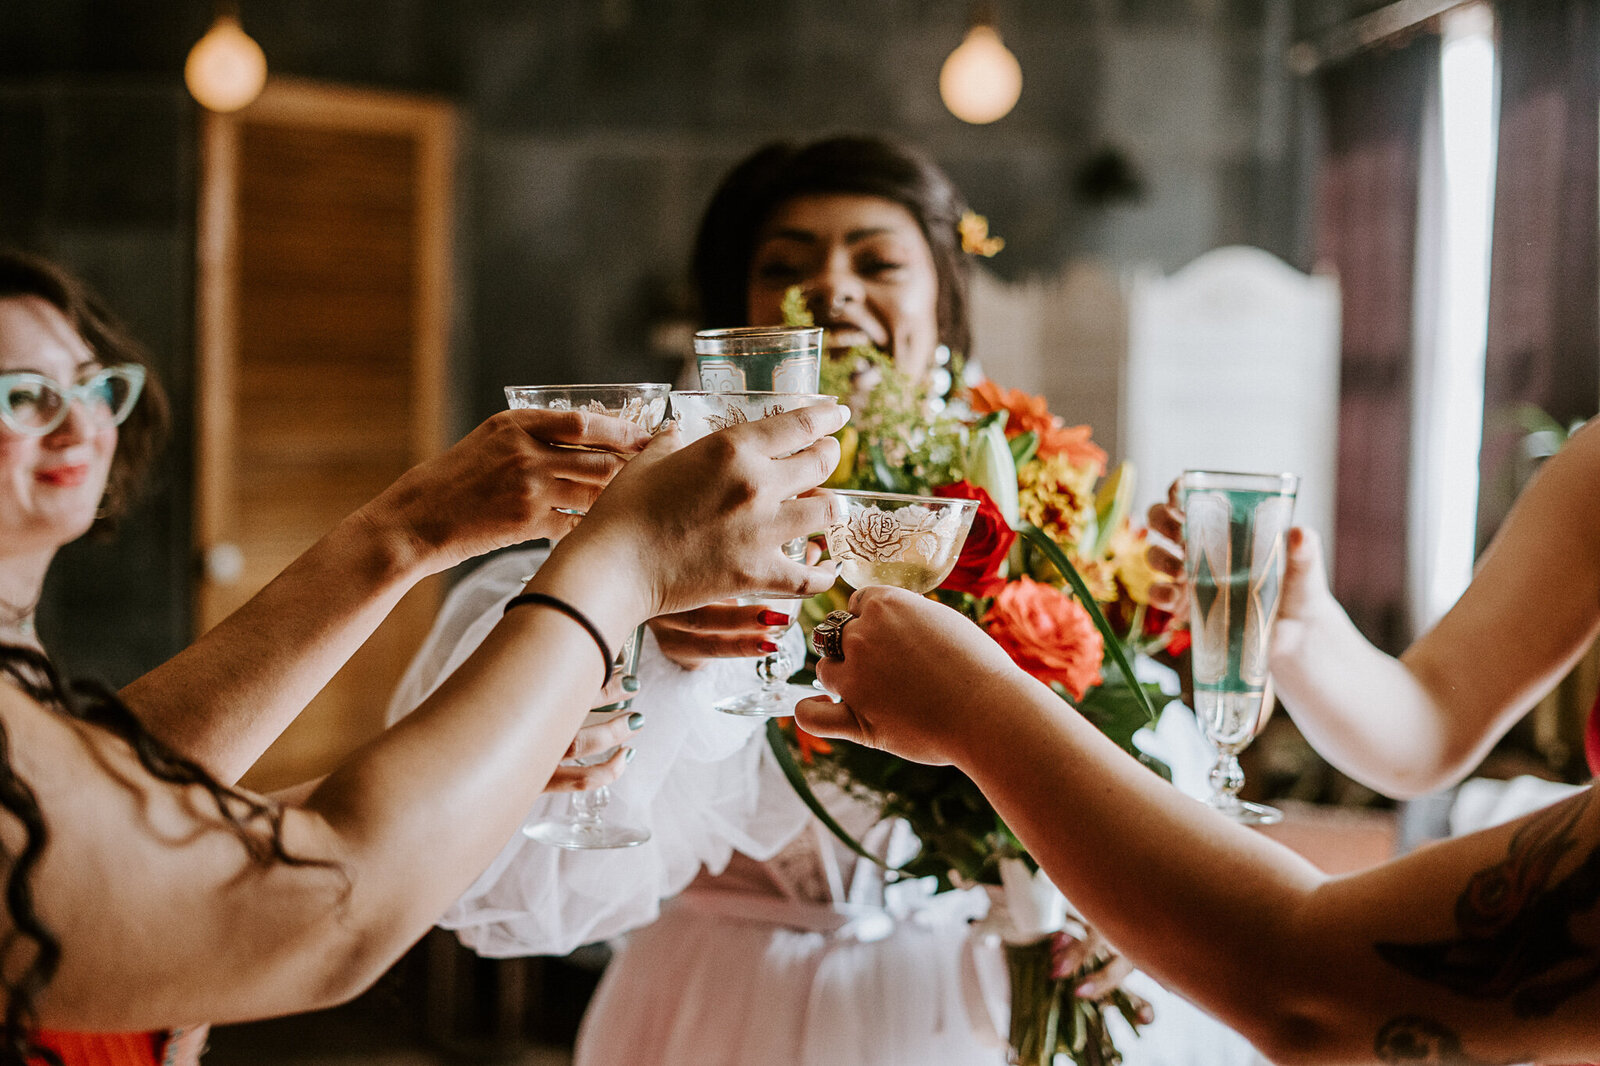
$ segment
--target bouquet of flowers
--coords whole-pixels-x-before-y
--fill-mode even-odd
[[[1125,465],[1106,477],[1106,454],[1092,442],[1088,427],[1065,427],[1038,397],[981,383],[935,413],[925,393],[873,349],[857,349],[824,369],[823,388],[850,403],[855,417],[841,433],[842,459],[830,486],[976,499],[980,506],[956,567],[934,596],[979,624],[1025,671],[1045,682],[1120,746],[1144,760],[1132,743],[1135,731],[1154,722],[1159,686],[1135,680],[1132,657],[1182,651],[1189,635],[1147,599],[1155,576],[1144,562],[1144,532],[1128,520],[1134,473]],[[1067,905],[974,784],[953,767],[919,765],[878,750],[811,737],[784,718],[768,727],[773,750],[803,801],[854,852],[881,863],[839,826],[812,794],[811,783],[827,782],[868,805],[884,818],[905,819],[921,843],[916,856],[889,871],[890,878],[933,878],[939,890],[986,885],[997,904],[989,919],[1004,941],[1012,998],[1009,1040],[1014,1062],[1048,1066],[1062,1052],[1083,1066],[1110,1066],[1121,1060],[1105,1026],[1105,1011],[1116,1007],[1136,1026],[1141,1012],[1120,989],[1103,1004],[1076,998],[1074,986],[1099,960],[1064,978],[1052,974],[1052,942],[1069,921]],[[801,624],[809,628],[848,599],[848,590],[838,587],[806,603]]]

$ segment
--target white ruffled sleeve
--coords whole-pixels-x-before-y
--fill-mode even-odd
[[[637,847],[605,851],[565,851],[516,835],[439,922],[479,955],[497,957],[564,953],[654,921],[662,901],[680,893],[703,867],[720,874],[736,849],[759,861],[771,857],[800,831],[810,815],[784,781],[767,749],[763,721],[737,718],[713,711],[713,701],[758,683],[752,659],[724,660],[689,672],[666,660],[647,629],[638,674],[642,684],[632,708],[646,717],[643,727],[629,743],[639,752],[612,790],[607,818],[649,827],[653,839]],[[543,551],[519,551],[495,556],[454,586],[428,638],[399,683],[386,717],[391,723],[412,710],[478,646],[501,615],[505,603],[544,559]],[[543,795],[530,815],[537,817],[564,811],[569,794]],[[797,626],[784,639],[802,640]],[[796,688],[796,699],[812,693]]]

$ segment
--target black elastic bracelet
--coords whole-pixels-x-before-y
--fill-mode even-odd
[[[525,592],[511,598],[504,607],[504,614],[521,605],[541,605],[553,608],[567,615],[583,627],[593,638],[603,659],[605,683],[609,683],[615,668],[615,660],[600,630],[579,610],[571,604],[555,596],[540,592]]]

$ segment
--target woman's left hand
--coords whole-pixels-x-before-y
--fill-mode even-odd
[[[1038,685],[1020,671],[1001,647],[959,612],[904,590],[890,587],[868,587],[855,592],[848,606],[853,617],[842,627],[842,657],[819,660],[817,678],[840,702],[818,697],[801,701],[796,708],[797,724],[815,735],[840,738],[887,750],[917,762],[947,764],[969,742],[981,743],[1005,733],[1004,714],[1015,702],[1015,685]]]
[[[546,793],[587,791],[614,783],[622,774],[630,758],[627,744],[645,724],[643,712],[620,711],[607,719],[583,726],[578,730],[545,788]],[[635,678],[632,690],[623,688],[625,678],[618,676],[611,679],[597,697],[595,709],[608,708],[636,696],[638,689]],[[591,761],[609,751],[613,753],[602,761]]]

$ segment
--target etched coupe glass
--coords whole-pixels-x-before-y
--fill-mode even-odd
[[[693,343],[701,389],[722,392],[765,391],[810,394],[818,392],[822,350],[823,329],[815,327],[758,326],[697,331]]]
[[[844,517],[825,532],[830,556],[841,564],[841,577],[854,588],[880,585],[895,586],[923,595],[938,587],[954,569],[979,504],[973,500],[848,490],[833,490],[846,502]]]

